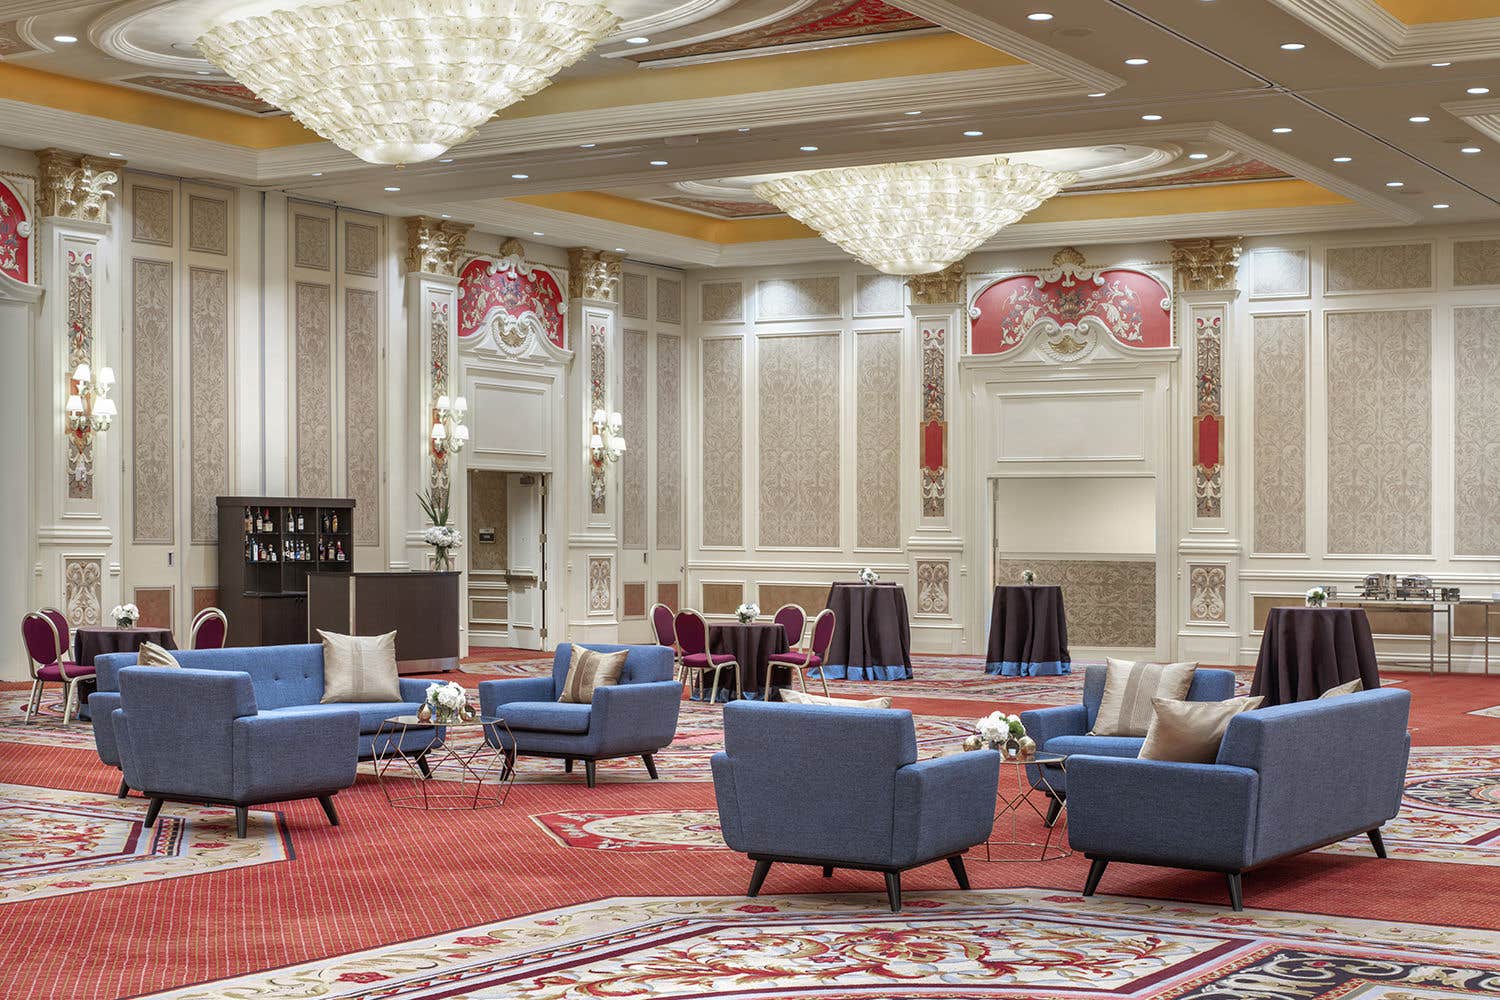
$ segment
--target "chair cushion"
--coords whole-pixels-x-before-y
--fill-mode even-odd
[[[735,662],[734,654],[705,654],[699,653],[683,656],[683,663],[689,667],[707,667]]]
[[[137,666],[148,666],[174,668],[181,668],[181,665],[167,649],[153,642],[144,641],[138,649]]]
[[[346,713],[356,710],[359,716],[359,731],[366,734],[376,732],[386,719],[406,715],[416,715],[421,706],[418,702],[365,702],[361,703],[332,703],[288,706],[274,709],[260,709],[259,715],[310,715]]]
[[[1215,763],[1229,721],[1239,713],[1259,708],[1265,698],[1257,696],[1236,698],[1213,702],[1178,701],[1160,698],[1153,699],[1154,715],[1139,755],[1141,759],[1196,763]]]
[[[1092,730],[1092,735],[1145,737],[1153,715],[1152,699],[1157,697],[1175,700],[1185,700],[1196,670],[1196,663],[1176,663],[1167,665],[1131,662],[1111,658],[1107,662],[1107,673],[1102,697]]]
[[[1137,757],[1144,742],[1144,738],[1128,737],[1112,737],[1085,735],[1063,735],[1047,740],[1040,749],[1044,754],[1057,755],[1083,754],[1097,756],[1133,758]]]
[[[323,673],[324,689],[320,700],[324,703],[388,703],[400,700],[399,677],[394,648],[396,631],[377,636],[348,636],[321,630],[317,632],[323,639]]]
[[[815,667],[820,666],[822,661],[816,653],[781,653],[768,656],[768,662],[786,664],[799,667]]]
[[[590,723],[591,705],[561,702],[513,702],[498,707],[500,716],[511,730],[520,730],[579,734],[588,732]]]
[[[41,666],[37,671],[38,678],[45,681],[60,681],[64,679],[64,670],[68,679],[94,675],[96,669],[91,665],[84,665],[71,662],[65,662],[60,665],[56,663]]]
[[[592,650],[574,643],[567,673],[559,697],[559,702],[585,705],[592,704],[594,688],[604,686],[612,686],[618,684],[629,651],[605,652]]]

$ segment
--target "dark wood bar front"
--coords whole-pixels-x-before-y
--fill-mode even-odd
[[[404,674],[458,669],[460,658],[459,609],[459,572],[411,572],[309,573],[307,579],[308,641],[317,641],[318,628],[345,634],[377,635],[395,631],[398,669]]]

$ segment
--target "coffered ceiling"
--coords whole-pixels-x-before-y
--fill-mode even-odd
[[[749,193],[754,179],[783,171],[894,160],[1001,153],[1081,171],[1080,183],[995,239],[994,246],[1500,219],[1500,1],[1474,0],[617,0],[622,30],[546,90],[504,112],[444,161],[399,169],[368,166],[310,134],[199,59],[192,40],[209,23],[273,3],[224,0],[138,0],[85,4],[38,0],[0,0],[0,118],[9,144],[119,154],[135,167],[245,183],[397,214],[443,214],[542,242],[624,248],[639,258],[692,266],[825,259],[839,252]]]

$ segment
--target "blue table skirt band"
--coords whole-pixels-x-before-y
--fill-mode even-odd
[[[1051,676],[1071,673],[1071,661],[1067,660],[1031,662],[991,662],[986,664],[986,673],[1007,676]]]
[[[912,671],[904,664],[885,666],[878,665],[868,666],[850,666],[835,664],[828,664],[822,668],[828,679],[867,680],[876,680],[883,681],[912,679]],[[809,678],[819,676],[818,670],[808,671]]]

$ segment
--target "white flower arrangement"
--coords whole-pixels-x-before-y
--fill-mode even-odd
[[[1321,586],[1315,586],[1306,591],[1305,598],[1305,604],[1309,607],[1323,607],[1326,603],[1328,596],[1326,589]]]
[[[761,613],[760,607],[755,603],[742,603],[736,610],[735,614],[739,622],[746,624],[753,622]]]
[[[1036,578],[1036,574],[1034,570],[1028,568],[1022,571],[1021,577],[1023,584],[1028,585],[1028,586],[1034,584]]]
[[[865,567],[859,572],[858,576],[861,581],[868,585],[872,585],[879,581],[878,575],[871,567]]]
[[[423,537],[424,542],[436,548],[445,549],[456,549],[462,547],[463,539],[462,531],[449,525],[431,525],[424,530]]]
[[[976,721],[975,727],[986,743],[995,744],[1002,743],[1013,737],[1018,739],[1026,735],[1025,727],[1017,715],[997,711]]]
[[[469,711],[467,690],[455,682],[438,682],[428,685],[425,696],[425,703],[430,709],[435,719],[451,721],[462,717]]]
[[[140,612],[137,606],[131,602],[121,605],[115,605],[110,612],[110,617],[119,628],[132,628],[140,617]]]

